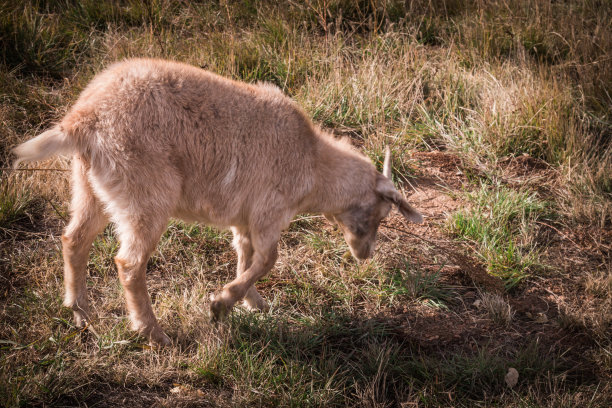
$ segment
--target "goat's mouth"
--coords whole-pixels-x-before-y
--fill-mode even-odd
[[[374,250],[374,245],[370,244],[369,245],[365,245],[357,249],[349,245],[349,247],[350,251],[354,258],[358,260],[359,261],[364,261],[372,257]]]

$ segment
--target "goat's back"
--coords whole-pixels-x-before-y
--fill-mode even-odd
[[[231,225],[236,217],[248,217],[255,205],[294,206],[306,193],[310,186],[317,136],[311,123],[297,105],[272,85],[250,85],[230,80],[188,65],[160,60],[136,59],[115,64],[94,78],[60,124],[63,130],[73,138],[80,154],[91,163],[93,173],[103,176],[105,183],[121,188],[126,182],[148,187],[157,194],[163,194],[170,184],[176,187],[172,211],[185,218],[203,219],[215,223]]]

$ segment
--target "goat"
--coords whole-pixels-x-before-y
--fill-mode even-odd
[[[89,250],[96,236],[110,221],[115,224],[120,245],[115,261],[124,290],[132,328],[148,338],[152,345],[165,345],[171,343],[155,318],[146,286],[145,275],[147,261],[171,217],[232,229],[234,247],[238,255],[237,277],[211,299],[210,309],[213,320],[224,318],[241,299],[249,309],[266,309],[267,305],[253,285],[275,265],[279,235],[297,213],[322,213],[340,227],[353,255],[360,260],[371,257],[379,224],[395,204],[406,219],[419,223],[422,219],[395,188],[391,180],[391,161],[388,149],[383,174],[363,155],[352,148],[348,142],[336,139],[311,123],[299,106],[274,85],[241,83],[186,64],[152,59],[131,59],[112,65],[92,80],[63,119],[52,128],[15,148],[15,167],[22,161],[39,160],[59,154],[72,154],[72,185],[71,218],[62,237],[65,288],[64,305],[72,309],[76,326],[83,327],[90,317],[86,289],[86,267]]]

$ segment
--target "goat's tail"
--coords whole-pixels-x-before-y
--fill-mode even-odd
[[[74,149],[73,143],[58,125],[44,132],[38,136],[23,143],[14,148],[11,152],[17,157],[13,164],[13,168],[17,168],[18,164],[24,161],[33,161],[45,159],[53,156],[72,152]]]

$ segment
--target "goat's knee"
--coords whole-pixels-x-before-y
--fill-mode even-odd
[[[254,254],[251,266],[233,281],[225,285],[221,293],[215,297],[210,306],[213,320],[223,319],[230,312],[234,304],[244,298],[248,307],[264,310],[267,308],[267,304],[256,291],[254,287],[255,282],[262,277],[273,267],[277,257],[277,249],[275,244],[266,251],[258,252]]]

